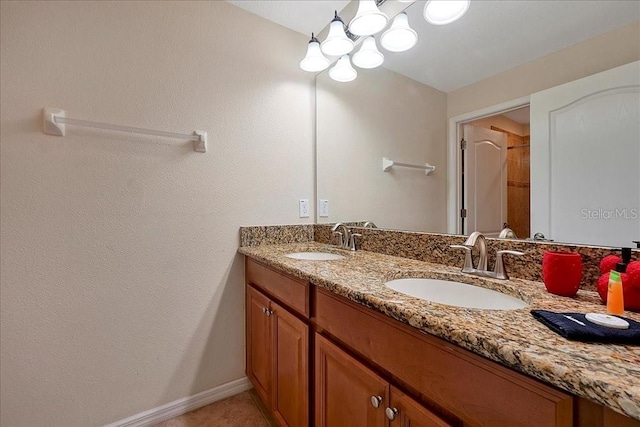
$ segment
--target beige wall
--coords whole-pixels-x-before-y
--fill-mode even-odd
[[[330,203],[330,218],[319,218],[320,222],[351,221],[372,221],[381,228],[394,228],[408,230],[442,232],[446,230],[446,94],[435,89],[383,68],[372,70],[358,70],[358,79],[348,83],[334,82],[325,72],[317,77],[317,190],[319,199],[328,199]],[[422,170],[395,167],[386,173],[382,171],[382,157],[389,158],[397,162],[435,165],[438,169],[428,177]]]
[[[244,376],[243,261],[236,253],[239,225],[311,222],[297,218],[297,198],[313,198],[313,136],[314,100],[313,77],[297,67],[308,38],[220,1],[200,2],[2,2],[1,7],[1,362],[1,426],[88,426],[106,424]],[[180,132],[202,129],[209,132],[209,153],[194,154],[191,143],[68,126],[65,138],[44,135],[41,131],[41,108],[47,106],[63,108],[70,117]]]
[[[447,117],[453,117],[521,97],[564,83],[584,77],[640,59],[640,20],[634,23],[522,65],[447,94]]]

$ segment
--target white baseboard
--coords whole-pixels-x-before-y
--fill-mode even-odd
[[[147,427],[162,422],[217,401],[237,394],[250,389],[252,386],[247,377],[243,377],[188,397],[177,400],[105,426],[106,427]]]

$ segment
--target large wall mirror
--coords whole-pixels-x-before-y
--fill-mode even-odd
[[[383,51],[386,63],[376,69],[359,69],[356,80],[344,84],[331,79],[327,70],[316,77],[317,128],[316,151],[317,169],[317,222],[373,221],[379,228],[463,234],[478,230],[496,238],[506,223],[518,238],[532,238],[537,231],[558,242],[632,247],[632,240],[640,240],[640,64],[640,3],[623,1],[473,1],[465,17],[444,27],[425,23],[423,16],[424,2],[417,1],[405,8],[411,26],[418,33],[419,43],[409,51],[398,53]],[[584,78],[627,65],[626,71],[595,77],[594,89],[584,89]],[[452,142],[465,138],[467,151],[454,152]]]

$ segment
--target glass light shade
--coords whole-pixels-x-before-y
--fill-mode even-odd
[[[360,0],[358,10],[356,16],[349,22],[349,31],[353,34],[360,36],[372,35],[382,30],[386,25],[388,21],[387,15],[380,11],[377,6],[375,0]]]
[[[337,61],[336,65],[329,70],[329,74],[332,79],[339,82],[349,82],[354,80],[357,76],[357,72],[352,66],[348,55],[344,55]]]
[[[407,14],[403,12],[395,17],[390,28],[384,32],[380,40],[381,45],[387,50],[393,52],[403,52],[413,47],[417,42],[418,37],[416,32],[409,26]]]
[[[455,21],[460,18],[466,13],[470,6],[470,0],[428,0],[424,9],[424,18],[430,23],[436,25],[444,25]]]
[[[316,38],[314,42],[312,38],[312,40],[308,45],[308,49],[305,57],[300,63],[300,68],[305,71],[312,72],[317,72],[325,70],[329,66],[330,62],[321,52],[320,45]]]
[[[375,68],[381,65],[384,61],[384,56],[377,48],[375,40],[373,36],[368,36],[363,42],[359,51],[353,55],[353,64],[361,68],[368,69]]]
[[[344,25],[342,21],[338,19],[334,19],[331,23],[329,33],[326,39],[321,43],[321,49],[324,54],[332,56],[341,56],[350,53],[353,49],[354,45],[352,40],[347,37],[344,30]]]

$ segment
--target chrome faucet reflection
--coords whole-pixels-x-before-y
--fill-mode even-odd
[[[334,236],[338,237],[338,246],[344,249],[355,251],[357,246],[356,245],[356,239],[362,237],[362,235],[358,233],[353,233],[345,224],[341,223],[336,223],[331,230]]]
[[[476,231],[469,236],[463,245],[451,245],[450,247],[454,249],[461,249],[465,251],[465,260],[461,272],[483,277],[488,277],[505,280],[509,278],[504,265],[503,256],[506,254],[517,256],[523,256],[523,252],[508,250],[497,251],[496,255],[496,259],[493,271],[487,270],[487,257],[488,259],[486,239],[482,233]],[[473,265],[472,250],[477,245],[479,253],[479,259],[476,267]]]
[[[501,230],[501,231],[498,237],[498,238],[511,239],[516,239],[518,238],[514,231],[510,228],[506,227]]]

